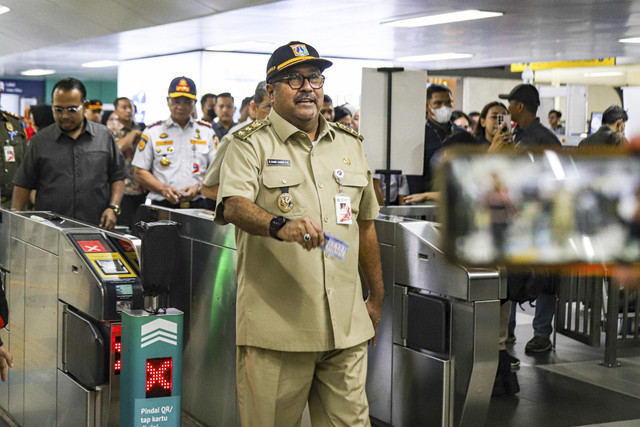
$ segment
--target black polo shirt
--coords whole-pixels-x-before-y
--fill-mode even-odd
[[[109,204],[112,182],[125,179],[124,158],[116,143],[113,133],[106,126],[85,120],[85,128],[75,141],[63,132],[55,123],[39,131],[32,137],[25,157],[13,179],[14,184],[24,188],[37,190],[34,210],[47,210],[66,216],[97,225],[103,212]]]
[[[538,117],[534,121],[524,128],[517,127],[514,133],[514,139],[516,146],[516,148],[521,150],[529,147],[542,146],[561,147],[561,144],[556,135],[552,131],[541,124]]]

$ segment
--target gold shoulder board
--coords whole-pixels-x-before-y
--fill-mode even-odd
[[[347,133],[348,133],[362,141],[364,140],[364,137],[360,134],[354,130],[340,123],[334,122],[330,124]]]
[[[241,140],[245,140],[251,135],[260,129],[269,125],[270,125],[270,121],[266,120],[257,120],[249,124],[234,132],[233,136]]]

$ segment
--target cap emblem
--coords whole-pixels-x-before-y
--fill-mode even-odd
[[[294,45],[290,45],[291,50],[292,49],[294,56],[298,57],[301,56],[309,56],[309,53],[305,44],[295,44]]]
[[[186,92],[190,92],[190,88],[188,84],[185,79],[181,79],[176,87],[176,91]]]

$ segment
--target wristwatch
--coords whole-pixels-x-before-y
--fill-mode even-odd
[[[282,241],[277,235],[278,231],[282,228],[283,228],[287,221],[287,219],[281,216],[275,216],[270,222],[269,229],[269,233],[274,239]]]
[[[118,205],[109,205],[108,208],[112,209],[116,215],[120,215],[121,211],[120,206]]]

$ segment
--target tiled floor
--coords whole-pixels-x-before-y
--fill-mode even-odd
[[[600,365],[604,352],[603,348],[593,348],[560,335],[557,336],[557,346],[554,351],[535,355],[524,354],[524,346],[532,336],[531,320],[533,312],[529,308],[526,313],[518,312],[517,342],[508,348],[510,352],[521,359],[522,366],[518,372],[521,391],[517,395],[496,397],[491,400],[486,426],[505,427],[555,427],[597,425],[616,426],[640,426],[640,348],[619,350],[618,355],[622,364],[622,368],[607,368]]]

